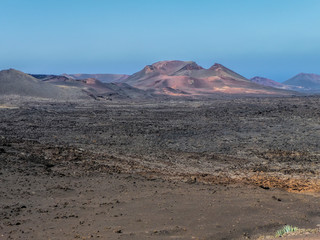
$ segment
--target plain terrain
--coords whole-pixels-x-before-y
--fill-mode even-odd
[[[183,100],[138,102],[128,101],[84,101],[74,102],[42,101],[30,98],[28,102],[21,102],[17,99],[1,99],[0,116],[0,239],[102,239],[237,239],[256,238],[261,235],[272,234],[286,224],[304,228],[315,228],[320,222],[319,196],[320,128],[320,97],[288,97],[284,98],[241,98],[219,99],[207,101]]]

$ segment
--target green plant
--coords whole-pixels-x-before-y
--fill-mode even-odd
[[[282,229],[281,229],[276,232],[276,237],[280,237],[287,233],[294,232],[298,230],[298,229],[299,228],[295,227],[289,225],[284,226]]]

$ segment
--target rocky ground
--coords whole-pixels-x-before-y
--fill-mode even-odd
[[[315,228],[320,222],[319,194],[320,154],[319,142],[320,136],[320,97],[293,97],[289,98],[254,98],[218,99],[207,101],[198,100],[150,102],[109,101],[57,102],[33,100],[22,102],[16,99],[0,102],[0,239],[206,239],[255,239],[263,235],[270,235],[286,224],[302,228]]]

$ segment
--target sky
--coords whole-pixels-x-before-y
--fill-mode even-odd
[[[131,74],[140,70],[146,65],[163,60],[191,60],[206,68],[218,62],[248,78],[259,76],[267,77],[277,81],[284,81],[301,72],[320,74],[320,0],[314,0],[165,0],[47,0],[0,0],[0,69],[14,68],[29,73],[48,73],[52,74],[73,73],[120,73]]]

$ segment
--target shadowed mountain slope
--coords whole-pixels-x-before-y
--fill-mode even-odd
[[[257,76],[250,79],[250,81],[251,81],[258,84],[271,87],[282,89],[289,89],[289,86],[275,81],[267,78]]]
[[[94,98],[111,98],[109,97],[118,98],[148,98],[152,96],[151,94],[143,90],[135,88],[127,84],[123,83],[104,83],[96,79],[92,78],[85,79],[81,80],[77,80],[69,78],[65,76],[54,76],[56,77],[47,78],[46,82],[60,86],[73,87],[78,88],[85,92],[90,96]]]
[[[114,82],[121,82],[128,78],[129,76],[130,75],[120,74],[63,74],[63,76],[67,76],[66,77],[78,80],[82,80],[90,78],[93,78],[105,83]]]
[[[62,99],[60,98],[86,97],[85,94],[78,90],[59,87],[49,83],[42,81],[27,74],[13,69],[6,70],[0,71],[0,95],[15,95],[36,97],[49,98],[53,98]]]
[[[12,69],[0,71],[0,95],[12,95],[59,99],[71,99],[75,100],[80,98],[87,99],[91,98],[96,99],[124,99],[139,98],[143,99],[152,97],[153,95],[146,91],[136,88],[124,83],[104,83],[96,79],[92,78],[77,80],[60,75],[53,75],[37,74],[31,75]]]

